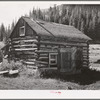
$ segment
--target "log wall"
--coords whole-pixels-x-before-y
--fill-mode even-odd
[[[10,51],[12,55],[12,59],[18,59],[22,60],[22,62],[26,65],[28,65],[28,67],[36,67],[36,60],[38,57],[37,53],[36,52],[38,49],[38,37],[36,36],[32,37],[24,37],[14,38],[11,40],[11,44]]]
[[[35,36],[31,37],[27,36],[25,37],[13,38],[11,42],[10,52],[11,52],[13,60],[15,58],[23,60],[23,63],[27,65],[29,67],[35,67],[35,69],[38,65],[39,68],[49,68],[53,66],[54,65],[50,64],[50,54],[52,54],[52,53],[56,55],[58,55],[58,49],[60,48],[64,48],[71,47],[69,48],[75,47],[80,48],[82,49],[83,61],[83,67],[88,67],[89,63],[89,59],[88,54],[89,56],[88,52],[89,48],[88,47],[88,43],[71,43],[73,42],[69,43],[71,42],[63,43],[55,42],[45,41],[41,41],[38,36]],[[57,68],[57,65],[56,66]]]

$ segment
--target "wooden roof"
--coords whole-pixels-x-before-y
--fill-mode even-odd
[[[40,21],[30,19],[29,17],[22,17],[20,18],[24,19],[25,22],[39,35],[44,35],[60,38],[65,38],[69,40],[77,40],[77,41],[79,40],[82,41],[80,40],[85,41],[92,40],[90,38],[74,27],[69,25],[67,25],[59,24],[51,22],[47,22],[39,20]]]

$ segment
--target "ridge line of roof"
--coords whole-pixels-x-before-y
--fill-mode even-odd
[[[55,35],[54,35],[48,30],[37,21],[34,20],[35,22],[43,28],[53,36],[55,37]]]
[[[52,36],[55,37],[57,36],[54,34],[53,34],[52,30],[48,30],[48,28],[43,25],[42,24],[37,21],[39,20],[35,20],[25,16],[26,17],[22,16],[23,19],[29,19],[32,23],[32,20],[34,22],[42,28]],[[74,27],[70,25],[66,25],[60,24],[60,25],[65,26],[71,27],[77,30],[78,31],[80,31],[82,33],[81,31]],[[91,40],[91,38],[84,34],[81,34],[87,37],[82,37],[87,40]],[[59,24],[53,22],[52,24],[57,25],[59,25]],[[46,22],[44,21],[43,21],[44,23]],[[76,37],[79,38],[81,37]],[[25,21],[26,21],[27,20],[25,20]],[[41,22],[41,21],[40,20],[40,22]],[[50,23],[51,25],[51,22]],[[28,24],[29,24],[29,23],[28,22]],[[37,32],[36,31],[36,33],[37,33]],[[67,35],[67,37],[68,37],[68,36]]]

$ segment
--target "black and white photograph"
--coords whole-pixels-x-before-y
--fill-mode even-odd
[[[57,94],[61,94],[61,90],[100,90],[100,4],[83,4],[68,4],[67,2],[51,1],[45,2],[47,1],[41,1],[43,2],[37,1],[0,1],[0,90],[51,90],[51,93]],[[52,90],[54,90],[59,90],[56,92]]]

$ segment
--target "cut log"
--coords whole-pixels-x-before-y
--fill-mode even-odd
[[[8,69],[7,71],[0,71],[0,74],[4,74],[9,73]]]
[[[10,75],[17,74],[20,72],[17,70],[10,70],[9,73]]]
[[[27,65],[27,68],[33,69],[37,69],[39,67],[35,66]]]
[[[29,61],[26,62],[24,61],[25,64],[34,65],[35,65],[35,62],[27,62]]]

